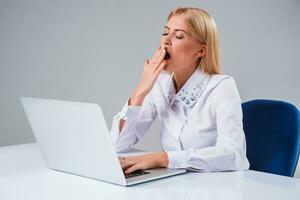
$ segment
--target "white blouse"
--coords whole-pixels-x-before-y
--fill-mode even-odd
[[[111,130],[111,134],[115,145],[116,151],[119,153],[127,151],[145,135],[150,127],[157,115],[161,124],[160,137],[163,150],[168,154],[169,162],[168,168],[184,168],[189,170],[206,171],[220,171],[249,169],[249,163],[246,157],[246,148],[245,137],[243,129],[242,117],[241,100],[234,79],[227,75],[208,75],[197,69],[193,73],[177,94],[173,82],[173,75],[161,74],[155,84],[151,91],[145,98],[142,106],[128,106],[128,100],[125,104],[121,112],[114,117]],[[120,119],[126,120],[121,133],[119,133],[119,125]]]

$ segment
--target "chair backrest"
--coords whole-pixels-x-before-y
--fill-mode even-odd
[[[292,177],[295,171],[298,162],[300,139],[300,117],[299,110],[293,105],[283,101],[259,99],[246,102],[242,104],[243,114],[243,123],[247,147],[247,157],[250,163],[250,169],[260,171],[281,175],[289,176]]]

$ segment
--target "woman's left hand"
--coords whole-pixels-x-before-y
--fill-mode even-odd
[[[142,170],[154,168],[167,167],[169,162],[167,153],[163,152],[158,152],[156,153],[151,153],[139,156],[125,157],[123,157],[119,158],[119,160],[123,170],[127,174],[128,174],[137,170]]]

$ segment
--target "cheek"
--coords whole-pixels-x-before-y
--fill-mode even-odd
[[[193,57],[194,53],[194,45],[186,42],[181,42],[176,45],[174,49],[175,51],[176,56],[178,56],[178,58],[187,59],[189,59]]]

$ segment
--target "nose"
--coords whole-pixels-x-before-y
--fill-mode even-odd
[[[171,44],[171,42],[167,37],[165,40],[164,38],[163,45],[168,46],[172,45]]]
[[[163,44],[165,47],[170,46],[170,42],[164,42]]]
[[[167,36],[163,38],[161,42],[161,46],[171,46],[171,41],[169,37]]]

